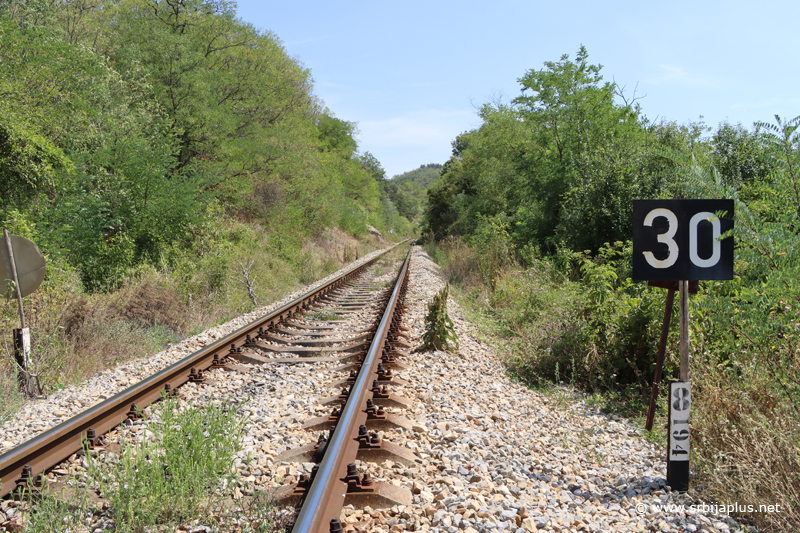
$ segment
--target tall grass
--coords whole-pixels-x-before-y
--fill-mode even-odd
[[[79,274],[57,258],[51,258],[44,284],[24,301],[27,324],[31,329],[33,370],[43,394],[78,383],[106,368],[159,351],[187,336],[195,334],[254,308],[245,285],[240,280],[239,263],[253,263],[254,289],[259,302],[269,304],[308,283],[325,276],[382,245],[369,236],[359,240],[337,230],[326,230],[306,241],[264,231],[256,225],[223,219],[198,230],[197,238],[187,247],[170,249],[159,261],[133,269],[117,290],[105,293],[87,293],[82,286]],[[0,396],[9,400],[0,404],[0,422],[12,415],[23,400],[16,391],[11,330],[20,326],[15,301],[1,300],[0,307]]]

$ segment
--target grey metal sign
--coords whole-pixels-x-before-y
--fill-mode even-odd
[[[12,235],[10,236],[19,282],[22,297],[28,296],[38,288],[44,279],[46,267],[45,259],[35,243],[23,237]],[[0,295],[7,295],[11,298],[17,297],[13,291],[8,291],[12,287],[13,278],[10,260],[5,245],[0,245]]]
[[[719,238],[733,228],[734,200],[703,199],[699,200],[634,200],[633,205],[633,280],[716,280],[733,279],[733,237]]]

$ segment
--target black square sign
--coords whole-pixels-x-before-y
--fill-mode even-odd
[[[733,237],[719,238],[733,228],[734,200],[703,199],[699,200],[634,200],[633,205],[633,280],[721,280],[733,278]]]

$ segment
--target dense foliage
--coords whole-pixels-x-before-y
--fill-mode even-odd
[[[749,517],[767,527],[789,530],[800,527],[800,343],[800,256],[800,118],[756,124],[750,129],[724,122],[714,131],[700,123],[649,122],[635,98],[601,77],[601,66],[591,64],[583,47],[572,61],[567,55],[519,78],[522,93],[509,104],[487,104],[480,109],[481,127],[460,135],[453,143],[453,155],[429,190],[423,230],[449,273],[507,342],[509,369],[528,382],[568,381],[587,390],[625,396],[631,412],[646,409],[666,292],[631,280],[632,200],[642,198],[733,198],[735,202],[736,276],[732,281],[701,283],[699,294],[691,300],[694,465],[704,477],[703,483],[722,501],[757,505],[780,501],[786,512]],[[665,375],[677,378],[677,319],[673,321]]]
[[[326,227],[339,226],[355,235],[366,232],[367,223],[384,230],[408,231],[409,221],[397,217],[395,208],[357,150],[355,124],[337,118],[313,95],[311,73],[286,52],[278,38],[236,18],[234,2],[153,0],[40,2],[0,1],[0,222],[14,231],[34,238],[48,255],[79,271],[86,289],[105,290],[119,285],[133,266],[144,263],[173,262],[174,250],[195,242],[206,220],[221,207],[227,215],[258,222],[275,233],[298,239],[318,234]]]
[[[565,55],[557,62],[546,62],[546,69],[529,71],[521,80],[522,94],[509,104],[486,104],[480,110],[482,127],[460,135],[453,143],[453,155],[444,167],[441,179],[428,191],[427,228],[437,239],[449,234],[470,235],[482,232],[481,227],[499,223],[507,228],[512,241],[519,247],[529,246],[551,253],[561,245],[574,250],[596,250],[604,243],[628,238],[631,231],[631,200],[677,192],[662,172],[672,166],[662,155],[663,150],[688,150],[698,139],[701,129],[696,125],[685,127],[667,122],[651,124],[642,114],[634,96],[626,100],[623,91],[617,85],[601,80],[600,66],[590,65],[586,50],[582,47],[574,62]]]
[[[412,222],[418,221],[425,205],[427,188],[438,179],[439,172],[443,165],[437,164],[425,164],[414,170],[395,176],[391,179],[382,182],[382,190],[392,201],[397,208],[398,214]]]

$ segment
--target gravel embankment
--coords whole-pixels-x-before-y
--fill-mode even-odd
[[[423,433],[402,432],[388,438],[413,450],[422,460],[414,469],[384,463],[374,477],[389,477],[414,490],[414,504],[408,508],[370,514],[350,512],[347,521],[368,531],[432,530],[441,532],[530,531],[694,531],[723,532],[743,530],[730,517],[688,510],[665,512],[656,507],[670,503],[700,504],[670,491],[666,486],[664,451],[643,438],[639,430],[617,416],[603,414],[579,401],[564,403],[556,396],[544,396],[510,380],[492,348],[479,340],[476,329],[466,321],[457,304],[451,300],[448,309],[460,341],[459,353],[427,352],[412,354],[407,362],[414,370],[399,373],[412,384],[396,392],[416,400],[413,412],[404,414],[427,428]],[[404,325],[412,327],[412,345],[420,345],[428,301],[444,284],[435,265],[419,247],[415,249]]]

